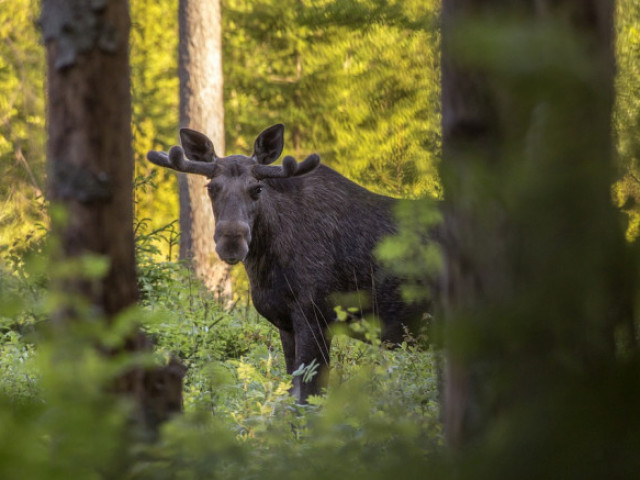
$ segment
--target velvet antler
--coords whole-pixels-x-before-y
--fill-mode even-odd
[[[149,151],[147,154],[147,159],[158,166],[170,168],[180,172],[197,174],[209,177],[213,177],[216,167],[215,161],[209,163],[205,162],[188,160],[185,156],[183,148],[179,146],[173,146],[168,153],[156,151]]]
[[[299,164],[292,156],[287,156],[284,158],[281,166],[261,165],[255,165],[252,170],[255,177],[259,179],[276,178],[286,178],[298,176],[308,173],[317,167],[320,162],[320,157],[316,154],[312,154]]]

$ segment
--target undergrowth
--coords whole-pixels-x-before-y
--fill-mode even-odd
[[[297,405],[289,394],[292,379],[286,372],[278,332],[245,301],[224,309],[189,271],[175,261],[158,262],[145,248],[138,249],[140,305],[117,319],[110,327],[87,316],[87,322],[67,332],[62,339],[51,333],[50,317],[61,301],[50,286],[50,274],[54,271],[46,245],[39,243],[24,251],[4,251],[0,273],[0,405],[1,409],[0,450],[0,462],[0,478],[129,478],[133,479],[194,478],[326,478],[336,475],[367,479],[414,475],[434,468],[442,440],[437,393],[435,355],[422,339],[408,337],[401,347],[391,350],[374,341],[370,345],[338,334],[333,340],[330,379],[325,396],[311,397],[309,405]],[[102,358],[93,347],[98,339],[115,339],[125,334],[133,323],[140,323],[155,345],[156,361],[176,356],[188,367],[184,387],[184,413],[165,424],[158,440],[152,443],[137,440],[121,441],[127,430],[127,402],[109,397],[101,387],[131,360]],[[90,262],[85,262],[87,270],[100,271]]]

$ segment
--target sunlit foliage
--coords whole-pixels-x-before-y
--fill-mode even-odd
[[[42,235],[43,230],[35,227],[35,222],[45,222],[44,201],[44,151],[45,147],[44,116],[44,52],[39,42],[39,32],[36,26],[40,4],[35,0],[12,0],[0,2],[0,170],[2,178],[0,182],[0,249],[16,241],[24,241],[29,237]]]
[[[0,132],[0,165],[3,178],[0,184],[0,247],[5,249],[14,242],[40,238],[46,230],[38,224],[47,224],[47,215],[44,207],[45,185],[45,77],[44,53],[38,23],[40,2],[33,0],[0,1]],[[160,1],[134,0],[131,4],[132,17],[131,46],[134,145],[137,177],[136,202],[137,234],[147,234],[168,224],[178,215],[175,176],[165,172],[158,172],[149,177],[154,171],[144,157],[147,151],[153,148],[167,148],[177,141],[178,95],[177,62],[177,0],[164,0]],[[160,251],[163,257],[169,254],[169,250]]]
[[[439,195],[436,167],[439,156],[439,72],[438,35],[434,21],[437,17],[437,2],[400,2],[378,7],[377,15],[370,12],[375,5],[364,2],[354,2],[343,12],[342,2],[312,2],[259,0],[254,2],[226,0],[223,8],[227,140],[228,150],[250,151],[255,134],[270,123],[283,122],[288,126],[285,153],[301,156],[317,151],[325,162],[351,178],[376,191],[397,196],[409,197],[421,194]]]
[[[626,236],[630,240],[637,238],[640,232],[640,144],[638,132],[640,132],[640,0],[618,0],[617,5],[616,28],[616,53],[618,72],[616,83],[616,105],[614,117],[614,125],[617,141],[621,179],[616,184],[614,190],[615,202],[629,215],[629,225]]]
[[[438,2],[383,2],[356,0],[345,2],[276,2],[269,0],[250,2],[227,0],[223,2],[226,130],[228,151],[249,152],[254,136],[269,123],[283,121],[288,127],[287,153],[302,155],[318,150],[326,163],[375,190],[399,196],[441,195],[435,169],[439,154],[439,65],[437,21]],[[0,15],[2,34],[0,65],[0,162],[4,180],[1,185],[0,246],[38,232],[35,223],[47,223],[44,209],[44,56],[37,24],[39,4],[36,0],[3,1]],[[153,171],[143,159],[148,148],[165,148],[177,141],[178,95],[177,62],[177,0],[132,0],[131,48],[134,116],[133,124],[137,174],[141,180]],[[614,189],[615,202],[630,215],[629,239],[637,236],[639,187],[637,166],[638,148],[634,133],[638,131],[640,112],[638,26],[640,7],[638,0],[617,1],[617,99],[615,128],[623,178]],[[175,177],[170,172],[159,172],[153,182],[143,182],[136,195],[139,229],[148,233],[178,217]]]
[[[131,0],[132,27],[131,32],[131,58],[133,115],[132,123],[136,181],[135,197],[136,225],[136,236],[147,235],[156,238],[147,243],[147,253],[158,259],[177,258],[177,226],[164,228],[178,217],[178,201],[176,175],[167,170],[154,168],[146,159],[146,152],[153,149],[166,150],[177,142],[178,104],[177,48],[178,42],[177,10],[178,0]],[[170,236],[174,243],[163,241]]]

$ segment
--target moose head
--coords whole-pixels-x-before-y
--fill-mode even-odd
[[[280,166],[271,165],[282,153],[284,141],[284,125],[276,124],[264,130],[255,140],[253,154],[248,157],[243,155],[217,156],[212,142],[207,136],[199,132],[186,128],[180,130],[181,146],[173,146],[168,153],[151,151],[146,156],[154,164],[181,172],[202,175],[210,179],[207,188],[212,204],[215,221],[214,239],[217,253],[222,260],[232,265],[244,260],[248,254],[251,243],[253,226],[262,206],[274,192],[266,180],[271,179],[284,179],[301,176],[312,171],[320,164],[320,157],[314,153],[299,164],[292,156],[286,156]]]

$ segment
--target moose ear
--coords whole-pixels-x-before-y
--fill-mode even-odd
[[[180,135],[181,143],[187,158],[195,161],[211,163],[217,158],[212,141],[205,135],[192,129],[184,128],[180,128]]]
[[[269,127],[259,134],[255,141],[253,155],[259,164],[267,165],[273,162],[281,155],[284,144],[284,124],[276,124],[270,127]]]

